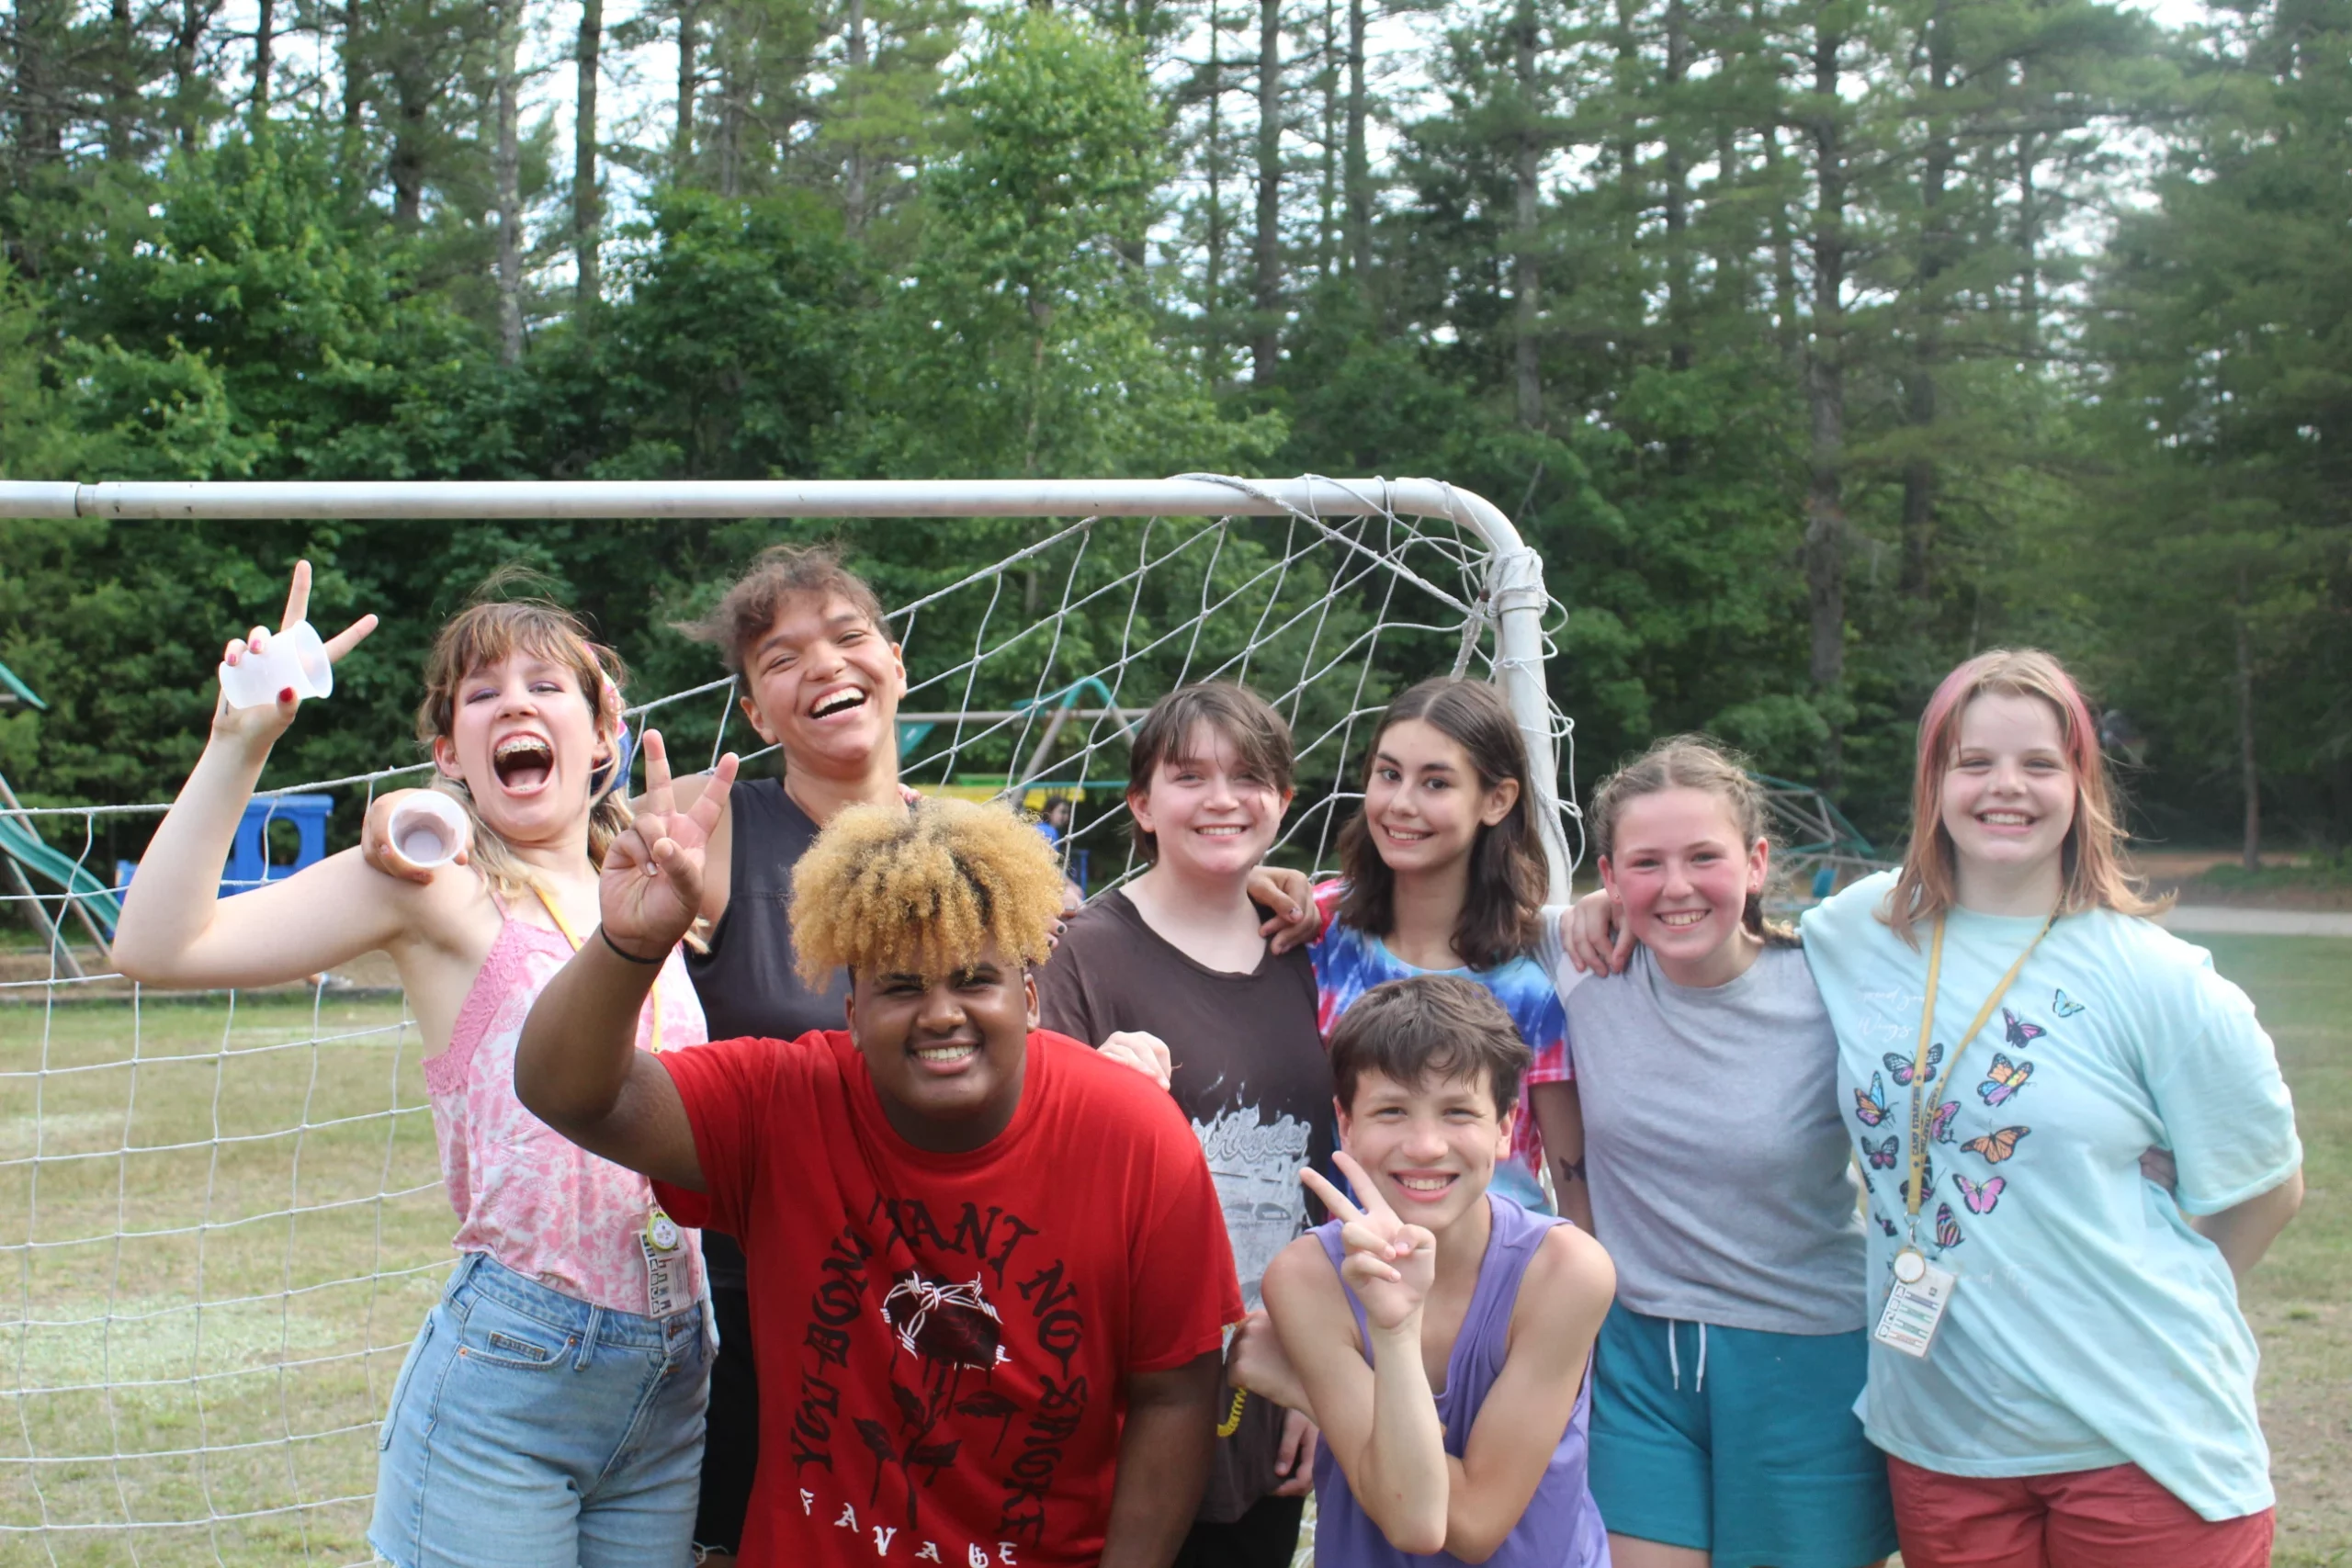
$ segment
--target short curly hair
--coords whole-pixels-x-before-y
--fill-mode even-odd
[[[781,608],[793,598],[842,599],[888,637],[888,628],[885,609],[873,588],[842,564],[842,548],[836,543],[788,544],[772,545],[761,552],[711,609],[695,620],[673,624],[673,628],[691,639],[718,646],[729,672],[742,674],[751,653],[772,630]]]
[[[1061,908],[1063,876],[1050,847],[1035,828],[1005,807],[944,798],[921,800],[904,813],[868,805],[846,809],[823,829],[795,868],[790,917],[798,971],[810,988],[820,988],[837,968],[944,976],[969,964],[990,942],[1008,958],[1029,966],[1044,960]]]

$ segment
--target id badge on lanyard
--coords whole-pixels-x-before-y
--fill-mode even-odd
[[[1894,1259],[1894,1282],[1871,1335],[1877,1343],[1915,1358],[1926,1358],[1956,1289],[1959,1276],[1927,1258],[1917,1245],[1917,1225],[1924,1201],[1928,1137],[1925,1109],[1936,1105],[1940,1089],[1951,1083],[1966,1047],[1985,1027],[1993,1012],[2058,918],[2055,910],[1994,988],[1955,1045],[1940,1076],[1934,1073],[1931,1055],[1946,921],[1940,913],[1935,921],[1912,1083],[1909,1174],[1906,1191],[1908,1224],[1905,1244]]]
[[[648,1268],[648,1316],[664,1319],[692,1302],[684,1230],[657,1204],[651,1210],[639,1239]]]

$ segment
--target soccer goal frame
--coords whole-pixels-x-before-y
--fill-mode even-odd
[[[1017,517],[1284,517],[1313,520],[1385,515],[1448,522],[1479,540],[1488,554],[1478,618],[1492,624],[1495,675],[1527,745],[1537,796],[1535,818],[1547,859],[1550,900],[1566,902],[1574,863],[1563,828],[1558,750],[1544,675],[1546,594],[1541,559],[1498,507],[1473,491],[1433,479],[1248,479],[1195,473],[1164,479],[1040,480],[114,481],[0,481],[0,516],[34,520],[97,517],[126,520],[461,520]]]

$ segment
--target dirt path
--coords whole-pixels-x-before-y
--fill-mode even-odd
[[[2217,933],[2260,935],[2352,937],[2352,911],[2269,908],[2182,903],[2157,919],[2166,929],[2185,934]]]

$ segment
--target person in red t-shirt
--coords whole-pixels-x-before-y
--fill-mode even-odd
[[[716,1225],[747,1242],[754,1344],[761,1365],[783,1370],[762,1410],[762,1450],[741,1559],[747,1566],[929,1562],[974,1568],[1167,1568],[1192,1521],[1210,1461],[1223,1329],[1243,1313],[1215,1188],[1187,1120],[1150,1080],[1064,1037],[1037,1030],[1034,981],[1060,908],[1061,874],[1043,839],[1006,809],[937,799],[903,813],[854,807],[827,825],[794,874],[792,928],[804,973],[849,970],[848,1032],[732,1041],[658,1057],[634,1050],[626,1031],[662,954],[684,934],[697,907],[705,846],[735,772],[730,756],[690,809],[676,810],[659,735],[647,734],[649,794],[604,863],[600,931],[541,992],[516,1055],[515,1091],[531,1111],[589,1151],[647,1174],[677,1223]]]

